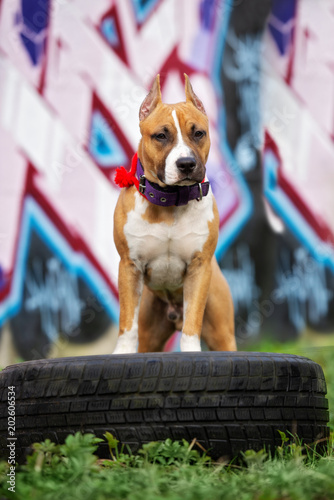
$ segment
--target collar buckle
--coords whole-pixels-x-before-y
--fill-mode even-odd
[[[142,194],[144,194],[146,189],[146,187],[145,183],[146,179],[145,175],[141,175],[139,181],[139,192]]]
[[[200,182],[198,185],[200,194],[199,198],[196,198],[197,201],[201,201],[203,197],[203,195],[202,186]]]

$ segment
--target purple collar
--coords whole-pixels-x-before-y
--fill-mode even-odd
[[[198,183],[190,186],[168,186],[164,188],[155,183],[149,182],[144,175],[144,170],[138,157],[137,164],[137,176],[139,180],[139,191],[149,202],[159,206],[180,206],[188,204],[189,201],[196,199],[199,201],[208,194],[210,185],[208,181],[202,183]]]

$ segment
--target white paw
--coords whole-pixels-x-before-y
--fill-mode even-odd
[[[129,354],[136,353],[138,349],[130,347],[121,345],[123,346],[116,345],[115,349],[112,354]]]
[[[180,344],[181,352],[190,352],[201,351],[200,339],[199,339],[198,335],[188,335],[184,333],[182,333],[180,341]]]
[[[113,352],[113,354],[128,354],[135,353],[137,352],[138,336],[132,332],[128,332],[126,330],[123,334],[118,337],[117,343],[115,348]]]

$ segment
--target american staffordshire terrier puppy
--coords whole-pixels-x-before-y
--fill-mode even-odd
[[[164,344],[176,330],[182,330],[180,345],[182,351],[201,351],[200,340],[201,336],[211,350],[236,350],[233,307],[230,291],[214,256],[219,230],[219,217],[215,200],[206,177],[206,163],[210,147],[208,120],[202,103],[193,90],[187,74],[185,80],[186,103],[164,104],[161,98],[160,83],[158,74],[149,93],[141,105],[139,114],[141,138],[130,172],[119,169],[114,180],[123,187],[114,213],[114,240],[120,257],[119,274],[119,296],[120,308],[119,335],[114,354],[163,351]]]

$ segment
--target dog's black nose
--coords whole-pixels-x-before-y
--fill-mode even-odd
[[[184,174],[187,175],[191,173],[194,169],[196,165],[196,162],[194,158],[190,157],[181,157],[176,161],[176,165],[179,170]]]

